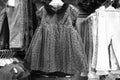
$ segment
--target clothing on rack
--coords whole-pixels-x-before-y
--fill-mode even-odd
[[[100,11],[99,12],[100,17],[98,18],[99,22],[98,31],[101,28],[101,31],[98,32],[98,36],[101,36],[101,38],[104,39],[100,42],[100,39],[98,43],[99,43],[98,48],[99,46],[100,45],[101,47],[101,49],[100,51],[97,52],[100,52],[100,53],[98,53],[98,55],[97,68],[98,70],[102,68],[101,67],[105,68],[101,65],[103,63],[102,60],[99,59],[103,58],[102,55],[106,54],[106,57],[108,54],[109,57],[108,53],[108,47],[110,43],[111,38],[112,39],[113,49],[115,52],[116,57],[118,61],[118,64],[116,60],[115,62],[117,63],[113,64],[113,66],[120,66],[120,61],[119,56],[120,58],[119,52],[119,48],[118,48],[120,44],[119,39],[120,41],[119,36],[118,34],[120,33],[119,24],[120,26],[119,20],[120,22],[119,15],[120,17],[119,13],[120,12],[116,10],[111,6],[110,6],[104,10]],[[109,68],[106,68],[109,70],[110,67],[110,71],[111,70],[116,70],[119,68],[117,67],[111,68],[110,65],[109,61],[108,63],[105,64],[107,64]],[[106,53],[102,54],[101,55],[101,51],[102,49],[103,50],[104,48],[104,52],[106,49]],[[104,45],[102,43],[101,45],[99,44],[102,42],[105,42],[103,43],[107,46],[103,48]],[[103,34],[106,36],[107,37],[103,38]],[[102,34],[102,32],[104,28],[104,34],[103,32]],[[107,59],[107,57],[105,58],[108,60],[109,60],[109,58]],[[111,60],[114,61],[114,59]],[[112,55],[114,54],[109,54]],[[100,22],[101,20],[101,24]],[[102,29],[101,27],[103,27]]]
[[[9,65],[3,66],[5,67],[0,68],[0,80],[23,80],[21,79],[25,80],[23,79],[26,78],[30,75],[30,71],[29,73],[28,69],[26,69],[24,65],[22,65],[24,64],[20,62],[18,63],[13,63]]]
[[[31,43],[27,52],[26,55],[25,59],[29,65],[31,70],[39,70],[45,72],[54,72],[58,71],[66,73],[73,74],[77,72],[87,72],[87,58],[85,53],[84,50],[81,38],[79,34],[76,29],[76,27],[75,25],[73,26],[74,21],[76,21],[78,14],[79,13],[75,7],[69,4],[64,4],[60,10],[56,11],[52,10],[50,6],[46,4],[46,5],[41,7],[37,13],[39,21],[40,21],[39,24],[40,24],[37,28],[33,37]]]
[[[24,50],[28,47],[33,34],[33,27],[36,27],[34,26],[33,26],[35,22],[35,26],[36,25],[35,20],[33,23],[34,18],[33,20],[34,13],[33,15],[33,8],[34,8],[31,0],[15,0],[15,6],[8,6],[7,9],[7,13],[9,25],[10,33],[10,48],[19,48]]]
[[[120,42],[118,41],[120,40],[118,35],[120,32],[119,24],[120,26],[119,20],[120,22],[119,15],[120,17],[119,12],[119,11],[114,9],[113,7],[109,6],[108,8],[102,7],[100,7],[100,8],[96,10],[96,12],[92,14],[83,22],[81,26],[82,26],[81,33],[82,40],[84,44],[84,47],[89,47],[88,48],[87,53],[89,56],[89,68],[90,72],[92,70],[102,71],[105,72],[111,70],[109,71],[119,70],[120,62],[119,56],[120,58],[119,51],[120,51],[118,47],[119,47]],[[109,47],[110,41],[112,38],[112,48],[110,48],[110,51],[108,47]],[[92,45],[90,45],[88,46],[88,43]],[[102,74],[106,74],[108,73],[104,73]],[[87,45],[85,45],[86,43]],[[86,52],[86,48],[85,49]],[[102,75],[101,73],[100,75]],[[111,67],[112,66],[114,67]]]
[[[96,64],[95,60],[96,62],[96,57],[94,58],[95,57],[91,55],[93,55],[96,51],[94,50],[98,47],[95,46],[98,46],[94,44],[96,44],[96,28],[97,30],[96,26],[93,25],[97,25],[94,23],[96,23],[96,19],[93,15],[92,17],[88,18],[81,23],[81,28],[80,26],[81,30],[80,28],[80,33],[84,47],[86,55],[87,55],[88,64],[89,68],[89,72],[91,69],[91,65],[92,65],[91,62],[94,63],[95,62]],[[93,57],[94,60],[92,62],[92,57]],[[92,66],[93,67],[94,69],[94,66]],[[96,65],[95,63],[94,65]]]
[[[24,15],[26,13],[27,14],[26,19],[28,20],[27,25],[26,31],[24,32],[27,32],[25,36],[26,37],[25,41],[26,39],[25,44],[26,42],[26,51],[27,49],[28,48],[31,41],[34,33],[38,25],[37,15],[36,14],[37,8],[35,2],[34,4],[32,0],[28,0],[25,2],[27,3],[23,5],[25,6],[27,4],[28,5],[26,9],[23,11],[25,12]]]
[[[23,46],[23,38],[24,34],[23,29],[23,10],[21,6],[24,4],[21,4],[20,0],[15,0],[15,6],[14,7],[8,6],[7,9],[8,20],[9,24],[10,34],[10,48],[19,48]]]

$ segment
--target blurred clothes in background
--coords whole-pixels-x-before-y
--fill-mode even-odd
[[[0,14],[0,49],[9,49],[9,28],[8,19],[6,11],[6,9],[3,9]]]

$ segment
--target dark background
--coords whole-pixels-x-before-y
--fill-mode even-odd
[[[95,11],[95,9],[96,9],[102,5],[106,0],[62,0],[66,3],[69,3],[79,7],[81,9],[85,12],[89,13],[89,14]],[[48,3],[52,0],[30,0],[36,3],[36,4],[38,8],[41,4],[41,1],[43,1]],[[7,0],[0,0],[0,12],[1,10],[1,9],[5,7],[5,2],[6,4]],[[113,5],[116,9],[116,7],[120,7],[119,2],[120,4],[120,0],[115,0]]]
[[[79,4],[80,7],[87,9],[89,7],[91,6],[92,9],[97,8],[95,6],[98,6],[98,3],[99,5],[104,2],[105,0],[63,0],[65,3],[69,3],[74,5],[78,5]],[[7,2],[7,0],[0,0],[0,11],[5,6],[5,2]],[[37,4],[40,4],[41,3],[41,1],[50,2],[51,0],[33,0],[33,2],[37,3]],[[92,6],[91,5],[92,5]],[[88,9],[89,10],[89,9]]]

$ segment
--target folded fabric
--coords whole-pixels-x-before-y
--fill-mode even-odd
[[[30,73],[29,72],[24,66],[22,63],[12,63],[14,64],[7,65],[0,69],[0,79],[3,80],[8,80],[19,79],[27,77]]]

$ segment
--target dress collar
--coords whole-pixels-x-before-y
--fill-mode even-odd
[[[65,4],[61,7],[62,8],[56,11],[55,12],[49,4],[45,4],[45,8],[47,12],[47,13],[51,15],[64,13],[68,7],[68,4],[64,3]]]

